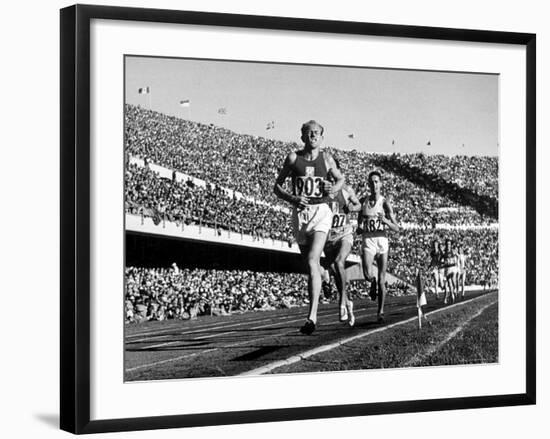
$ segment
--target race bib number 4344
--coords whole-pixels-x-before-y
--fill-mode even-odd
[[[323,193],[323,178],[314,176],[299,176],[295,178],[294,188],[295,196],[318,197],[322,197]]]

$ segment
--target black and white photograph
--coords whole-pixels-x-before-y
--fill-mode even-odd
[[[110,145],[124,150],[124,292],[119,292],[124,309],[124,382],[280,374],[339,372],[360,370],[495,365],[499,360],[499,75],[494,73],[392,69],[381,66],[325,65],[132,55],[124,56],[124,145]]]

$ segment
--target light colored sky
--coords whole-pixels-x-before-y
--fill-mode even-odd
[[[240,133],[267,137],[300,143],[300,127],[303,122],[314,118],[325,127],[325,146],[377,152],[423,152],[432,154],[498,155],[498,75],[392,70],[344,67],[157,58],[126,57],[126,103],[143,106],[167,114],[205,123],[213,123]],[[151,94],[138,95],[138,88],[150,86]],[[180,100],[190,100],[190,106],[186,108],[179,106]],[[275,120],[275,130],[266,130],[267,123]],[[227,114],[218,114],[218,108],[226,108]],[[347,137],[353,132],[354,139]]]

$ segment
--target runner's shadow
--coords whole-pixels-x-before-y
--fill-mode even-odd
[[[249,332],[262,331],[260,332],[269,331],[275,331],[289,329],[291,329],[295,326],[277,326],[279,327],[259,328],[252,329],[254,328],[231,329],[231,332]]]
[[[379,323],[375,321],[369,321],[367,322],[356,322],[354,328],[355,329],[374,329],[385,325],[387,323]]]
[[[283,345],[279,346],[262,346],[257,349],[253,351],[232,359],[231,361],[252,361],[256,360],[261,357],[265,356],[272,353],[284,348],[288,348],[288,345]]]

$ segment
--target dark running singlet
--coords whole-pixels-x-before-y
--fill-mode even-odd
[[[292,182],[293,194],[296,196],[306,196],[311,204],[316,204],[327,203],[333,200],[329,197],[324,195],[324,180],[327,179],[328,173],[325,162],[323,152],[319,152],[318,157],[314,160],[306,160],[303,156],[303,151],[299,151],[295,162],[292,166]]]
[[[443,254],[442,261],[444,268],[450,268],[456,265],[457,265],[458,259],[456,255],[453,251],[449,252],[445,251]]]
[[[441,250],[437,251],[437,252],[432,249],[430,253],[431,260],[430,265],[434,268],[439,270],[442,266],[442,254]]]

